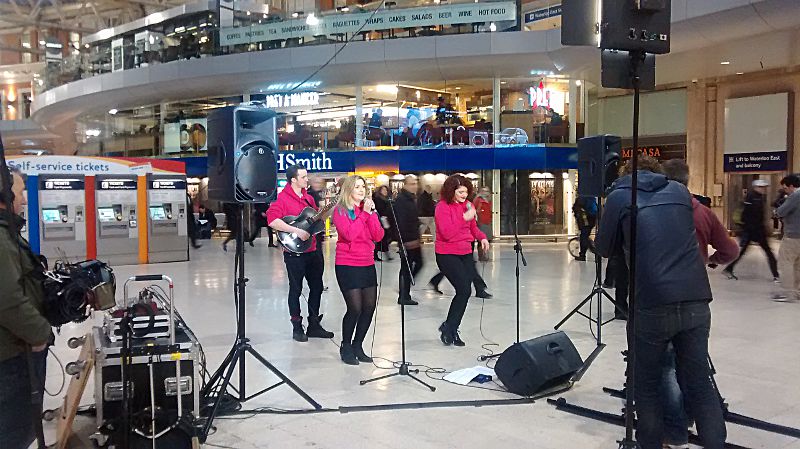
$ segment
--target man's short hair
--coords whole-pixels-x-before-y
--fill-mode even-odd
[[[783,178],[780,183],[786,186],[791,186],[796,188],[800,188],[800,177],[796,174],[790,174]]]
[[[300,164],[296,164],[291,166],[286,169],[286,180],[291,184],[291,180],[297,178],[299,170],[307,170],[306,167]]]
[[[655,173],[663,173],[662,167],[658,160],[648,155],[640,154],[638,156],[638,164],[637,169],[642,170],[649,171]],[[633,159],[629,159],[623,166],[621,172],[621,176],[629,175],[632,171],[632,165]]]
[[[684,185],[688,185],[689,179],[689,165],[682,159],[673,159],[666,161],[661,165],[664,173],[668,179],[676,181]]]
[[[412,181],[416,181],[418,176],[411,174],[404,176],[404,184],[409,182]]]

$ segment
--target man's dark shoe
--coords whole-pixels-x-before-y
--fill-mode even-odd
[[[418,302],[410,298],[405,298],[407,299],[398,299],[398,304],[401,305],[418,305]]]
[[[359,365],[359,361],[354,353],[354,349],[350,343],[342,342],[340,349],[340,355],[341,359],[345,364],[352,365]]]
[[[440,339],[444,345],[449,346],[453,344],[453,333],[450,329],[446,322],[442,323],[438,329],[441,332]]]
[[[256,246],[254,245],[254,241],[250,241],[248,242],[251,247],[252,247]]]
[[[302,342],[307,342],[308,338],[305,332],[302,324],[302,320],[292,320],[293,331],[292,336],[295,341]]]
[[[334,338],[334,333],[328,331],[321,326],[320,322],[323,316],[321,315],[317,317],[308,316],[308,329],[306,333],[309,338]]]
[[[429,282],[428,287],[435,292],[440,295],[444,295],[443,291],[440,290],[439,287],[431,282]]]
[[[373,359],[365,353],[362,347],[362,342],[354,342],[352,345],[352,350],[356,358],[361,362],[368,363],[372,363]]]
[[[489,299],[493,298],[493,296],[488,290],[484,290],[479,292],[476,294],[476,297],[485,299]]]
[[[574,260],[579,261],[586,261],[586,257],[584,256],[579,256],[574,258],[576,259]]]

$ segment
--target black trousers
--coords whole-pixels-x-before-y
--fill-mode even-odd
[[[260,224],[256,224],[253,229],[247,242],[252,244],[258,236],[262,228],[266,228],[268,232],[269,245],[274,245],[274,233],[273,229],[269,226],[264,225]]]
[[[308,307],[308,316],[313,317],[319,316],[319,312],[323,287],[322,277],[324,270],[324,264],[320,252],[314,251],[297,255],[288,252],[284,252],[284,260],[286,265],[289,282],[289,289],[288,302],[290,314],[292,320],[297,320],[301,319],[300,296],[302,292],[303,280],[304,278],[309,286]]]
[[[580,233],[579,237],[580,245],[580,257],[585,257],[587,250],[593,250],[593,244],[590,238],[590,235],[593,227],[585,226],[580,228]]]
[[[35,431],[32,419],[33,411],[30,373],[27,356],[23,354],[7,360],[0,362],[0,447],[11,449],[27,449],[35,437]],[[44,387],[44,380],[46,376],[46,359],[48,352],[46,350],[31,353],[34,373],[40,386]],[[39,387],[37,401],[42,401],[44,388]]]
[[[411,299],[410,293],[411,281],[417,275],[424,265],[423,262],[421,248],[416,248],[414,249],[406,249],[406,251],[408,258],[403,257],[403,250],[400,251],[401,261],[401,266],[399,274],[399,300]]]
[[[723,449],[726,436],[726,429],[719,397],[711,382],[708,358],[708,341],[711,323],[711,314],[708,302],[696,301],[660,306],[636,311],[635,330],[635,390],[637,414],[637,439],[642,449],[660,449],[664,440],[664,428],[662,395],[664,366],[664,355],[670,342],[675,347],[677,376],[688,407],[696,421],[698,435],[706,449]]]
[[[745,230],[742,235],[740,241],[740,252],[738,257],[724,269],[732,273],[736,265],[746,252],[749,246],[752,242],[756,242],[764,251],[767,257],[770,269],[774,278],[778,278],[779,274],[777,266],[777,261],[769,245],[765,230]]]
[[[441,254],[436,254],[436,260],[440,271],[456,289],[456,294],[451,302],[446,321],[451,330],[457,330],[459,327],[466,309],[469,298],[472,293],[472,282],[478,276],[472,254],[459,255]]]

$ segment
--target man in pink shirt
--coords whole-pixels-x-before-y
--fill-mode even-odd
[[[289,183],[278,195],[276,200],[272,202],[267,212],[267,219],[269,226],[278,231],[294,233],[303,240],[312,239],[312,244],[305,253],[299,254],[284,251],[284,259],[289,280],[289,289],[288,300],[294,340],[304,342],[309,338],[333,338],[334,334],[324,329],[320,323],[322,316],[319,312],[323,287],[322,277],[324,270],[324,264],[321,254],[316,249],[316,238],[305,231],[283,221],[282,217],[298,215],[307,207],[317,210],[316,201],[307,193],[308,181],[308,172],[302,165],[294,165],[286,169],[286,178]],[[300,302],[299,300],[304,277],[309,286],[308,307],[308,333],[303,328]]]

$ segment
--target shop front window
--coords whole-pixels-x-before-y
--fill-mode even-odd
[[[569,233],[569,215],[572,201],[574,201],[574,189],[567,170],[556,170],[544,172],[525,170],[500,170],[500,235],[557,235]]]
[[[500,125],[498,139],[500,144],[555,143],[569,143],[570,116],[568,118],[569,104],[569,79],[557,76],[544,75],[539,77],[507,79],[501,81],[500,104]]]

